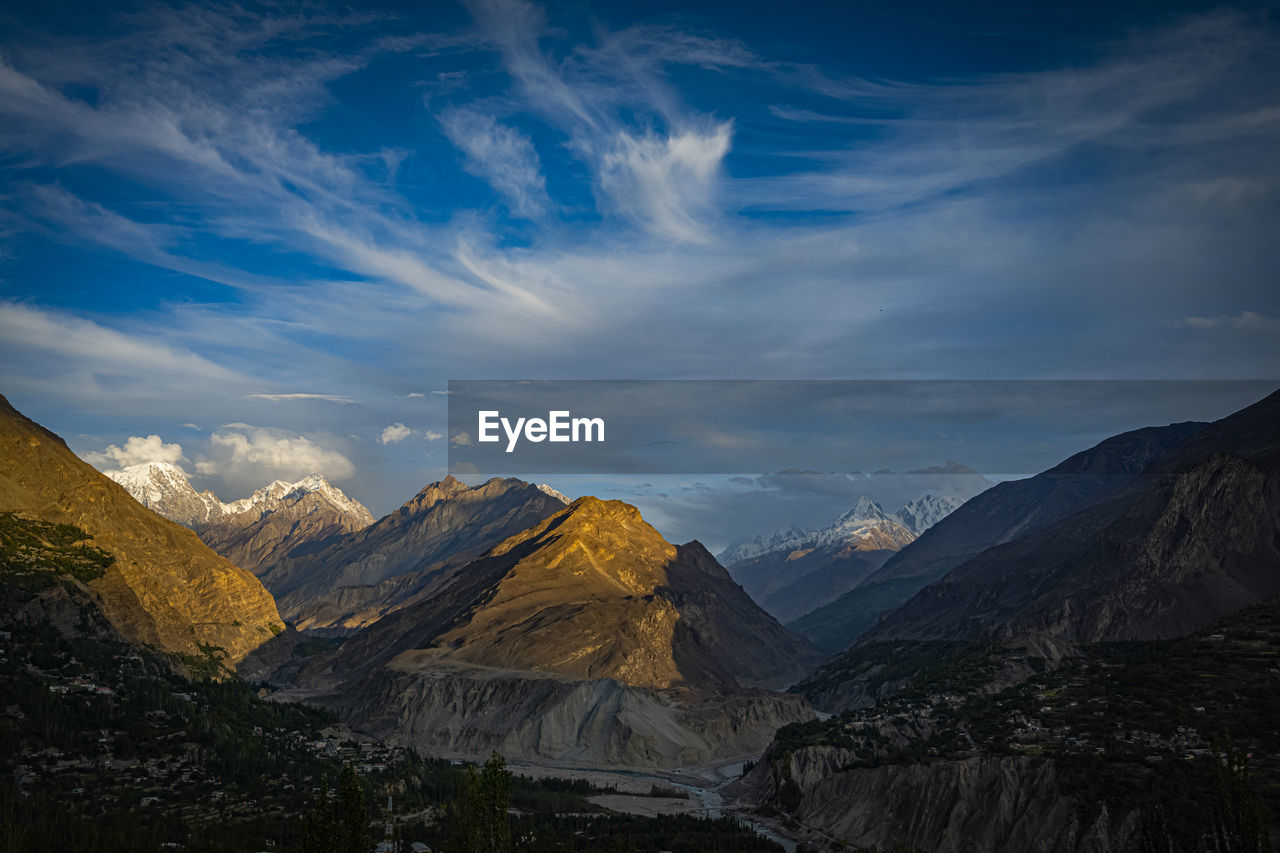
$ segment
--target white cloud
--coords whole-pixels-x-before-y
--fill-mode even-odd
[[[667,136],[618,134],[611,148],[600,155],[598,183],[609,208],[618,214],[635,222],[657,236],[688,243],[705,243],[709,241],[704,221],[714,209],[715,183],[731,143],[732,125],[726,121],[706,131],[687,130]]]
[[[1191,328],[1209,329],[1222,328],[1245,331],[1255,331],[1274,334],[1280,334],[1280,317],[1271,317],[1251,311],[1244,311],[1237,315],[1226,315],[1210,317],[1191,316],[1183,318],[1179,325]]]
[[[705,219],[714,211],[721,164],[730,147],[733,122],[717,122],[688,110],[665,80],[664,64],[689,64],[714,69],[752,65],[755,59],[737,42],[680,35],[669,29],[637,27],[616,34],[602,31],[598,47],[580,49],[573,60],[556,65],[539,46],[539,38],[548,32],[543,10],[524,0],[474,0],[469,4],[480,28],[501,48],[507,69],[519,84],[529,104],[551,118],[571,135],[571,146],[592,170],[600,207],[666,240],[702,244],[709,242]],[[625,116],[639,117],[646,131],[636,132]]]
[[[412,430],[407,427],[402,423],[397,422],[384,428],[380,436],[379,441],[381,444],[386,445],[400,442],[412,435]]]
[[[104,451],[84,453],[84,457],[86,461],[104,471],[113,470],[150,462],[165,462],[177,466],[184,458],[183,447],[177,443],[165,443],[159,435],[154,434],[144,437],[131,435],[122,445],[109,445]]]
[[[426,441],[433,442],[442,438],[444,434],[431,430],[425,430],[422,434],[422,436]]]
[[[0,300],[0,362],[11,366],[3,375],[8,388],[24,388],[43,395],[53,393],[94,409],[98,414],[118,410],[140,412],[171,408],[175,399],[186,399],[196,387],[204,399],[235,394],[246,383],[243,377],[183,347],[169,344],[158,334],[137,334],[112,328],[58,311]]]
[[[531,140],[519,131],[498,123],[490,116],[473,109],[454,108],[441,115],[440,121],[450,141],[466,155],[464,167],[469,172],[488,181],[495,190],[506,198],[509,209],[518,216],[533,219],[542,215],[550,206],[540,160]]]
[[[473,440],[467,431],[461,431],[450,437],[450,444],[454,446],[463,447],[473,446]]]
[[[341,395],[309,393],[281,393],[277,394],[259,393],[245,395],[247,399],[260,399],[274,401],[303,400],[312,400],[348,404],[356,402],[349,397]]]
[[[234,488],[255,488],[273,479],[296,480],[310,473],[318,473],[333,481],[345,480],[355,475],[355,466],[344,454],[311,438],[284,430],[240,424],[228,424],[211,434],[209,452],[198,459],[196,467],[201,474],[217,476]]]

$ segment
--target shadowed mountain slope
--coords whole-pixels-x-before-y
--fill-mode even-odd
[[[963,504],[893,556],[846,595],[790,623],[789,627],[812,640],[822,651],[838,653],[875,625],[880,616],[902,605],[920,590],[987,549],[1039,530],[1124,487],[1155,461],[1203,429],[1203,423],[1188,422],[1161,427],[1144,428],[1117,435],[1070,457],[1051,469],[1028,479],[1000,483]]]
[[[1062,647],[1101,641],[1158,639],[1182,635],[1255,601],[1280,593],[1280,396],[1280,392],[1200,430],[1113,494],[1056,522],[969,560],[882,621],[865,639],[962,639],[989,637],[1004,643],[1026,643],[1051,657]]]

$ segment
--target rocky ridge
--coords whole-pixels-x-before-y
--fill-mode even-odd
[[[1108,641],[1161,639],[1185,634],[1258,600],[1280,593],[1280,397],[1279,393],[1194,433],[1192,437],[1157,459],[1117,491],[1068,516],[1003,545],[986,550],[925,589],[866,634],[867,642],[889,639],[974,639],[990,637],[1004,644],[1026,644],[1050,659],[1079,644]]]
[[[165,519],[140,504],[125,489],[78,458],[59,437],[21,415],[0,396],[0,510],[11,510],[42,521],[73,524],[93,536],[95,545],[113,555],[116,561],[103,577],[89,584],[111,624],[130,642],[151,644],[167,651],[202,654],[202,647],[223,649],[230,662],[238,661],[284,627],[271,597],[254,576],[215,554],[190,530]]]
[[[434,593],[461,566],[511,536],[534,525],[565,507],[563,500],[528,482],[495,478],[472,488],[451,477],[427,486],[397,510],[363,529],[331,538],[321,547],[285,557],[263,572],[264,583],[276,594],[284,615],[303,629],[326,629],[349,633],[374,622],[387,614]]]

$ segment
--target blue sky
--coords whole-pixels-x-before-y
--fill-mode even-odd
[[[1280,40],[1272,7],[1186,4],[552,3],[480,0],[471,3],[303,4],[9,3],[0,14],[0,375],[3,394],[104,467],[155,456],[173,459],[224,497],[317,467],[380,514],[444,471],[445,383],[455,378],[1275,378],[1279,352]],[[1188,399],[1186,418],[1221,416],[1213,407]]]

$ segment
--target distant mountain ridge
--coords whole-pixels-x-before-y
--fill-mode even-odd
[[[227,507],[211,491],[197,492],[181,469],[168,462],[156,461],[129,466],[123,469],[103,471],[106,476],[123,486],[139,503],[166,518],[196,530],[223,517]]]
[[[313,473],[294,483],[278,480],[256,490],[250,497],[224,503],[211,491],[196,492],[180,468],[166,462],[149,462],[105,473],[122,485],[141,503],[161,515],[195,530],[204,542],[228,559],[258,576],[288,557],[311,551],[339,535],[357,531],[373,524],[373,517],[365,507],[328,482],[323,476]]]
[[[894,553],[910,544],[920,532],[951,512],[964,501],[957,497],[922,494],[890,516],[878,503],[864,496],[826,528],[816,531],[792,528],[741,543],[722,552],[722,561],[758,604],[780,620],[793,620],[831,601],[852,588],[881,567]]]
[[[890,521],[905,528],[913,540],[964,502],[962,498],[925,493],[913,499],[893,514],[887,514],[878,503],[864,496],[826,528],[815,530],[794,526],[735,543],[721,551],[716,558],[724,565],[729,566],[760,555],[783,550],[790,551],[814,547],[826,548],[851,544],[856,540],[876,541],[874,522]],[[905,538],[890,528],[887,541],[897,541]],[[897,547],[904,547],[910,539]]]

